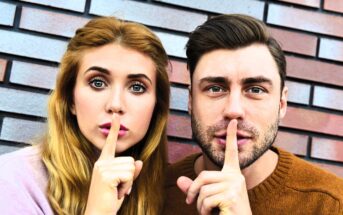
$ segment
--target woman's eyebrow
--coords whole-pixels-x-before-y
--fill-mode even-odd
[[[152,83],[152,82],[150,78],[146,75],[141,73],[137,73],[139,74],[129,74],[127,77],[130,79],[136,79],[141,78],[145,79],[150,82],[151,85]]]
[[[97,66],[93,66],[89,68],[85,71],[85,73],[91,71],[97,71],[101,73],[108,74],[110,74],[110,71],[108,69],[101,67]]]

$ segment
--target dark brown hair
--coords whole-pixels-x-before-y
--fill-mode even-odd
[[[255,43],[265,44],[268,48],[277,65],[281,81],[281,90],[283,89],[286,75],[286,62],[284,54],[278,42],[271,36],[263,22],[247,15],[233,14],[229,15],[220,15],[210,19],[203,24],[199,26],[192,32],[186,45],[187,65],[190,72],[190,77],[192,81],[193,74],[198,62],[203,55],[211,51],[218,49],[234,49],[243,48]]]

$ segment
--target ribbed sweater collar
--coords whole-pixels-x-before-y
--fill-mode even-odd
[[[282,190],[284,187],[283,185],[285,184],[290,173],[290,169],[293,161],[292,154],[289,153],[284,151],[277,148],[272,147],[272,150],[278,154],[278,162],[276,167],[272,174],[269,176],[261,183],[255,187],[249,190],[248,191],[249,199],[255,201],[265,200],[272,195],[269,194],[281,194]]]

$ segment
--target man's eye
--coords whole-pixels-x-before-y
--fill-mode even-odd
[[[95,79],[92,79],[89,83],[91,87],[98,89],[102,89],[102,88],[106,87],[106,84],[104,80],[97,78],[93,78]]]
[[[248,89],[247,92],[250,93],[256,94],[260,94],[265,92],[265,90],[259,87],[252,87]]]
[[[146,90],[146,88],[144,84],[139,82],[137,82],[133,83],[130,87],[130,90],[135,93],[144,93]]]
[[[222,87],[218,86],[212,86],[206,89],[208,90],[208,91],[212,93],[224,92],[222,91],[224,91]]]

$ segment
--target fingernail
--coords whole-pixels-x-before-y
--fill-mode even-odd
[[[127,191],[127,195],[129,195],[131,192],[132,188],[131,188]]]

